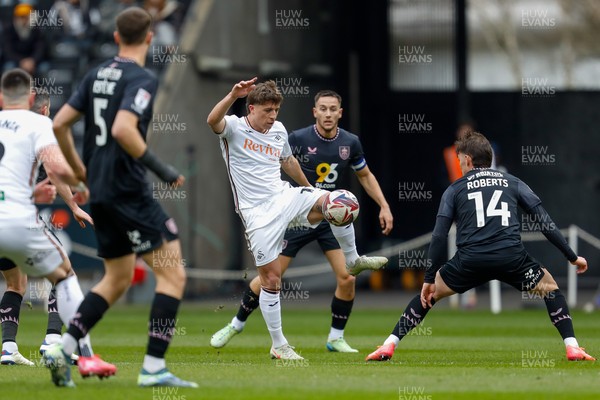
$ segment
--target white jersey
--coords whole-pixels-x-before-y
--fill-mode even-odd
[[[276,121],[267,133],[258,132],[252,128],[245,117],[225,116],[226,125],[224,131],[219,135],[222,154],[225,161],[232,189],[236,210],[250,208],[262,203],[282,191],[285,186],[284,182],[281,178],[281,168],[280,159],[292,156],[291,150],[288,141],[288,134],[282,123]]]
[[[28,221],[34,225],[36,218],[36,208],[33,203],[33,189],[37,175],[38,162],[37,157],[41,149],[49,145],[56,145],[57,143],[53,133],[51,120],[47,117],[35,113],[28,110],[5,110],[0,112],[0,225],[8,225],[12,222],[17,223]]]

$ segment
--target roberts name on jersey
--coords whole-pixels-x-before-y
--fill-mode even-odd
[[[486,171],[481,171],[467,177],[467,190],[485,187],[496,186],[508,187],[508,181],[501,172],[488,170],[484,170]]]

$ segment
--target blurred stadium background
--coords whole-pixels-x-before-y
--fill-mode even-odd
[[[154,195],[178,222],[189,276],[187,299],[203,300],[236,295],[255,270],[245,245],[241,223],[234,212],[229,183],[217,140],[204,121],[212,106],[241,78],[274,79],[286,97],[279,118],[289,131],[314,123],[311,110],[314,95],[321,89],[334,89],[344,97],[342,127],[360,135],[369,165],[379,181],[395,216],[395,227],[389,238],[379,234],[377,207],[353,179],[348,185],[362,200],[361,216],[356,225],[360,252],[386,252],[391,261],[384,271],[360,277],[358,298],[367,291],[399,291],[419,288],[426,262],[427,234],[432,230],[440,197],[449,182],[442,151],[454,142],[458,126],[468,121],[494,142],[497,163],[530,184],[560,228],[576,225],[591,235],[579,241],[579,253],[588,259],[591,269],[577,284],[588,302],[600,283],[598,239],[600,235],[600,160],[599,105],[600,97],[600,2],[593,0],[398,0],[358,2],[339,0],[172,0],[144,2],[149,7],[158,2],[166,25],[155,27],[163,33],[150,49],[147,66],[160,75],[161,85],[147,142],[162,158],[178,167],[187,176],[187,186],[174,192],[151,176]],[[89,67],[116,53],[109,16],[120,8],[138,1],[72,1],[75,15],[80,11],[85,29],[74,37],[65,33],[69,20],[51,20],[54,1],[37,0],[31,19],[42,32],[47,55],[47,70],[35,79],[50,90],[53,113],[67,100]],[[73,264],[90,285],[101,270],[101,263],[94,255],[95,240],[92,230],[83,231],[70,222],[59,204],[47,208],[47,214],[73,250]],[[312,293],[330,293],[336,282],[317,246],[311,246],[300,253],[287,276]],[[567,262],[546,240],[526,243],[532,254],[549,267],[561,286],[567,286]],[[151,292],[151,278],[142,273],[128,300],[146,302]],[[16,1],[0,0],[1,29],[9,29]],[[524,231],[536,231],[536,222],[522,218]],[[244,114],[243,102],[237,102],[231,111]],[[75,131],[80,145],[83,132],[80,124]]]

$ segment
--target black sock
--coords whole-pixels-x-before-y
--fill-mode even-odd
[[[421,305],[420,295],[416,295],[409,303],[392,332],[393,335],[397,336],[401,340],[415,327],[421,323],[430,309],[429,307],[425,308]],[[435,305],[435,300],[431,298],[431,304]]]
[[[556,327],[563,339],[570,337],[575,337],[573,325],[566,300],[560,290],[556,289],[548,294],[544,299],[551,322]]]
[[[53,286],[50,292],[48,300],[48,317],[46,334],[61,334],[63,324],[58,312],[57,307],[56,292],[56,288]]]
[[[75,316],[71,320],[67,332],[69,334],[77,341],[85,336],[100,320],[108,309],[109,305],[105,299],[99,295],[93,292],[89,292],[80,305]]]
[[[244,293],[236,316],[238,320],[242,321],[246,321],[248,317],[255,309],[259,307],[259,296],[252,291],[249,286]]]
[[[149,324],[149,340],[146,354],[158,358],[163,358],[172,339],[177,321],[176,318],[180,300],[164,294],[156,293],[154,299],[151,309]]]
[[[7,342],[16,342],[16,338],[19,322],[20,309],[23,298],[19,293],[11,291],[6,291],[3,296],[0,302],[0,323],[2,330],[2,343]]]
[[[332,328],[340,330],[344,330],[349,317],[352,310],[353,304],[353,300],[348,301],[339,299],[334,295],[331,305],[332,317]]]

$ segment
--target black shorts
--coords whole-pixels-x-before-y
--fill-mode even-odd
[[[311,242],[316,240],[321,248],[323,252],[340,249],[340,247],[331,230],[330,225],[327,221],[323,221],[314,229],[304,227],[292,228],[287,230],[284,237],[282,255],[294,258],[299,250]]]
[[[115,258],[127,255],[132,253],[141,254],[147,253],[161,246],[164,241],[171,241],[178,238],[177,227],[173,219],[166,214],[158,202],[148,196],[141,196],[122,203],[90,203],[91,215],[95,224],[95,230],[98,242],[98,256],[104,258]]]
[[[441,277],[449,288],[458,293],[463,293],[468,290],[486,283],[492,280],[498,280],[506,283],[521,291],[527,291],[531,290],[535,287],[545,274],[540,263],[532,257],[527,252],[523,252],[512,257],[502,260],[496,260],[482,259],[479,263],[477,260],[461,261],[458,253],[441,267],[439,271]]]
[[[0,260],[0,271],[6,271],[12,269],[16,267],[16,264],[11,260],[7,258],[3,257],[1,257]]]

